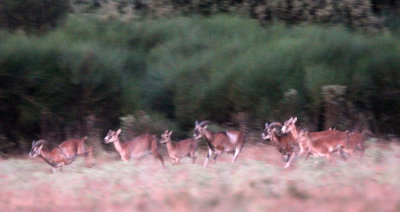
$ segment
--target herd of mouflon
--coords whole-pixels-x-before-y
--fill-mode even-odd
[[[345,131],[341,131],[334,129],[330,129],[325,131],[311,132],[303,130],[296,126],[297,117],[293,117],[283,123],[278,122],[266,123],[265,128],[261,136],[264,141],[269,141],[282,155],[283,159],[286,163],[284,168],[290,167],[292,161],[296,158],[303,155],[308,159],[309,156],[318,157],[323,157],[333,163],[332,154],[338,151],[345,160],[353,154],[358,154],[360,158],[363,156],[364,148],[365,133]],[[215,162],[224,151],[233,155],[232,164],[236,162],[241,151],[245,143],[245,139],[243,133],[236,130],[232,130],[220,132],[214,132],[208,129],[209,121],[197,122],[196,120],[193,137],[176,142],[171,139],[172,131],[166,130],[161,136],[160,143],[165,144],[172,164],[179,164],[182,158],[187,157],[191,158],[193,164],[196,162],[196,150],[198,146],[198,140],[203,139],[206,141],[208,148],[208,153],[202,166],[206,167],[211,156]],[[30,158],[40,157],[51,166],[54,174],[56,169],[62,170],[62,167],[73,162],[77,156],[84,156],[88,165],[92,159],[92,147],[85,147],[85,141],[88,137],[66,140],[57,146],[45,140],[33,141],[31,150],[29,154]],[[119,136],[121,129],[116,131],[110,130],[104,140],[105,143],[112,143],[123,161],[127,162],[131,159],[135,159],[140,158],[150,153],[164,166],[164,160],[158,151],[158,143],[156,135],[146,134],[142,134],[125,142],[121,142]]]

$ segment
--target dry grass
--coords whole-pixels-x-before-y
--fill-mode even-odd
[[[228,162],[232,159],[227,155],[221,156],[221,160],[205,169],[201,166],[206,152],[203,150],[198,153],[198,162],[193,166],[189,159],[184,159],[182,165],[172,166],[168,160],[166,169],[161,169],[160,164],[151,157],[125,164],[111,157],[99,160],[93,168],[86,168],[82,159],[65,168],[62,173],[50,174],[50,167],[39,159],[31,160],[26,158],[10,159],[0,161],[0,209],[6,211],[157,211],[302,211],[400,211],[400,205],[400,158],[400,146],[393,143],[380,145],[370,142],[363,160],[352,159],[345,161],[338,158],[333,166],[323,160],[313,158],[307,161],[299,159],[294,167],[284,171],[280,156],[273,147],[261,144],[245,146],[243,154],[239,156],[239,162],[233,167]]]

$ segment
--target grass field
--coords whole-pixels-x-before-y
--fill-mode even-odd
[[[79,159],[64,169],[62,173],[50,174],[50,167],[41,160],[22,157],[0,160],[0,211],[7,211],[400,211],[400,146],[395,143],[378,144],[370,139],[365,155],[361,161],[355,158],[345,161],[336,156],[336,164],[331,164],[322,159],[311,158],[308,160],[298,159],[293,167],[287,170],[282,169],[284,164],[279,154],[273,147],[263,144],[247,144],[234,167],[230,165],[231,156],[223,154],[218,162],[205,169],[201,166],[206,153],[206,149],[199,149],[197,163],[193,165],[189,159],[182,160],[182,164],[174,166],[167,159],[165,169],[150,156],[138,161],[125,164],[119,160],[117,154],[111,153],[96,160],[96,164],[90,168],[85,168],[83,159]]]

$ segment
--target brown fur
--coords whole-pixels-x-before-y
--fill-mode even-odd
[[[262,139],[265,140],[270,139],[273,145],[277,148],[279,152],[281,152],[283,157],[287,156],[284,159],[286,163],[284,167],[287,168],[289,167],[292,161],[299,153],[299,145],[294,137],[291,133],[282,133],[282,129],[283,125],[279,122],[273,122],[269,124],[267,123],[266,122],[264,131],[262,135]]]
[[[343,147],[340,150],[341,155],[343,158],[347,158],[345,153],[350,154],[354,153],[356,151],[360,151],[362,157],[364,150],[363,142],[365,138],[363,134],[355,132],[346,132],[340,131],[333,129],[319,132],[309,132],[307,136],[312,140],[313,140],[316,146],[329,146],[331,149],[339,145]],[[297,141],[300,130],[296,125],[297,118],[292,117],[284,123],[284,127],[282,128],[284,132],[291,132]],[[299,145],[302,153],[307,151],[308,146],[306,142],[300,142]],[[327,144],[319,144],[325,142]],[[315,153],[316,148],[313,152]]]
[[[295,139],[296,139],[297,141],[300,130],[296,125],[295,125],[297,121],[297,117],[293,118],[294,117],[291,118],[285,122],[282,128],[282,133],[291,133],[294,138]],[[336,130],[326,130],[328,131],[314,132],[309,132],[308,135],[309,136],[313,139],[318,139],[334,133],[338,131]],[[300,154],[302,154],[306,152],[308,152],[307,146],[305,146],[305,143],[299,143],[300,150]]]
[[[291,134],[282,134],[279,136],[276,131],[276,127],[269,131],[270,137],[270,138],[273,144],[277,147],[278,151],[287,156],[287,158],[285,168],[289,167],[291,162],[295,156],[297,150],[299,146],[294,138]]]
[[[331,134],[325,135],[327,136],[322,136],[318,138],[312,137],[309,135],[311,134],[306,131],[301,131],[299,134],[297,139],[298,143],[301,143],[306,145],[309,150],[310,153],[315,156],[320,157],[324,157],[328,159],[329,160],[331,160],[331,155],[335,152],[342,149],[345,146],[348,139],[347,133],[343,132],[337,131]]]
[[[34,157],[38,156],[42,158],[47,163],[52,166],[54,173],[56,168],[59,168],[61,172],[63,166],[67,165],[73,162],[77,156],[85,155],[86,159],[86,163],[88,164],[88,158],[91,159],[92,155],[92,148],[90,147],[86,149],[84,143],[87,138],[86,136],[81,139],[73,139],[67,140],[63,142],[59,145],[52,145],[45,140],[41,140],[32,143],[32,148],[30,154],[29,152],[30,157]]]
[[[105,143],[113,143],[116,150],[120,155],[122,160],[127,163],[131,158],[139,158],[143,156],[148,153],[152,153],[154,157],[160,161],[164,168],[164,163],[163,158],[158,152],[158,147],[156,138],[152,135],[148,134],[143,134],[136,137],[122,144],[119,137],[121,130],[120,128],[117,132],[110,130],[105,138]]]
[[[348,136],[348,141],[345,146],[344,145],[343,151],[351,155],[357,151],[361,152],[360,153],[360,160],[363,156],[365,151],[364,141],[366,140],[366,132],[358,133],[360,132],[346,132]]]
[[[171,137],[172,131],[170,132],[169,133],[167,129],[161,136],[161,138],[160,143],[164,143],[166,144],[169,156],[173,164],[179,164],[182,158],[187,156],[191,158],[193,165],[195,162],[197,157],[195,155],[196,150],[198,146],[198,145],[197,141],[191,138],[185,139],[178,142],[171,141]]]
[[[204,167],[206,167],[209,159],[215,151],[216,154],[214,158],[215,162],[223,152],[234,154],[232,162],[233,165],[235,163],[245,143],[243,134],[239,131],[234,130],[230,131],[221,132],[215,133],[210,130],[207,130],[207,122],[197,123],[196,120],[195,127],[195,132],[194,136],[196,140],[202,138],[206,140],[208,146],[209,152],[206,157],[205,164],[204,162]]]
[[[86,159],[86,164],[89,165],[91,160],[92,160],[92,147],[85,148],[85,144],[84,142],[89,138],[86,136],[80,139],[70,139],[65,141],[59,145],[60,147],[63,151],[67,158],[71,159],[76,157],[77,156],[84,155]]]

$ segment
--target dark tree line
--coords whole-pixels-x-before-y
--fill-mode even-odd
[[[0,3],[0,26],[4,28],[14,29],[20,29],[28,31],[43,31],[56,26],[58,22],[61,18],[65,17],[66,13],[70,11],[70,2],[67,0],[20,0],[16,1],[10,0],[2,0]]]
[[[125,20],[129,20],[147,17],[168,17],[180,15],[192,15],[194,14],[209,15],[221,13],[230,13],[253,17],[264,23],[273,20],[282,20],[292,23],[304,22],[325,23],[343,23],[350,27],[358,29],[373,30],[379,29],[383,26],[385,17],[388,17],[391,21],[395,15],[399,15],[399,2],[394,0],[322,0],[318,1],[308,0],[217,0],[153,0],[149,1],[137,0],[23,0],[16,1],[11,0],[2,0],[0,3],[0,26],[4,28],[15,29],[21,29],[29,31],[42,31],[54,27],[68,13],[72,12],[80,14],[94,14],[104,18],[121,18]]]

